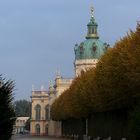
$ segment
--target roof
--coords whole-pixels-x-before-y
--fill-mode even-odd
[[[104,53],[107,49],[108,47],[107,43],[103,43],[101,40],[97,39],[87,39],[83,42],[79,44],[81,45],[77,45],[77,43],[74,49],[75,53],[75,59],[99,59]]]

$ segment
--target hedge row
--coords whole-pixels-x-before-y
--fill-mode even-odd
[[[135,32],[131,31],[123,38],[116,42],[113,48],[109,48],[107,52],[102,56],[98,63],[96,67],[86,72],[82,72],[81,76],[76,78],[75,79],[69,89],[64,92],[53,104],[51,108],[51,115],[52,119],[57,120],[64,120],[70,118],[85,118],[94,112],[102,112],[114,110],[123,108],[127,108],[133,106],[137,101],[140,95],[140,38],[140,25],[138,22],[137,27]]]

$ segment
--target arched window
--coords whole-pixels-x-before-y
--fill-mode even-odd
[[[41,106],[40,105],[36,105],[35,109],[36,115],[36,120],[40,120],[41,116]]]
[[[37,123],[35,127],[36,133],[36,135],[40,135],[40,125],[38,124]]]
[[[45,110],[45,116],[46,120],[49,120],[49,113],[50,109],[49,111],[49,105],[46,105]]]
[[[94,34],[95,33],[94,28],[90,29],[92,30],[91,33]]]
[[[48,134],[48,125],[47,123],[45,128],[46,130],[45,131],[47,136]]]

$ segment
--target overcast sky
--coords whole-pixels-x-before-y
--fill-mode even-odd
[[[110,44],[113,46],[113,44],[127,33],[129,29],[135,30],[136,24],[139,19],[140,21],[140,0],[54,0],[0,0],[0,72],[5,78],[14,80],[16,84],[15,91],[15,99],[30,99],[32,83],[36,90],[40,90],[41,84],[47,89],[49,81],[53,81],[55,78],[56,72],[58,69],[63,77],[74,77],[74,68],[73,64],[74,60],[74,53],[73,49],[75,44],[79,43],[85,39],[87,28],[86,26],[89,21],[90,17],[90,5],[93,4],[95,9],[95,19],[99,26],[98,30],[101,40]]]

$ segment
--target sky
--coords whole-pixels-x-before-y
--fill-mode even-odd
[[[87,28],[86,26],[90,19],[90,7],[93,3],[95,11],[94,15],[97,23],[98,23],[98,33],[102,41],[108,43],[112,46],[118,40],[125,35],[130,30],[128,29],[135,30],[137,22],[140,20],[140,0],[71,0],[0,0],[0,73],[4,78],[14,80],[15,84],[14,94],[15,100],[24,99],[30,100],[32,85],[34,85],[35,90],[40,90],[42,84],[47,91],[48,87],[49,81],[54,81],[57,71],[59,71],[62,76],[68,78],[74,77],[74,64],[73,66],[74,58],[74,48],[75,44],[84,41],[87,32]]]

